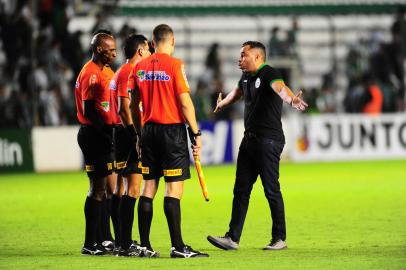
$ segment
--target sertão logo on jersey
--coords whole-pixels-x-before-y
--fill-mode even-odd
[[[143,70],[138,70],[136,74],[140,81],[145,81],[143,80],[150,81],[154,81],[152,80],[159,81],[168,81],[172,78],[168,75],[167,75],[165,71],[150,71],[146,72]]]
[[[138,70],[136,73],[136,74],[140,81],[143,81],[145,78],[145,71],[143,70]]]
[[[258,88],[259,87],[261,83],[260,78],[256,78],[258,79],[255,81],[255,88]]]

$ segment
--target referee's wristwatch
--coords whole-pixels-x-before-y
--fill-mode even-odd
[[[201,136],[202,134],[200,129],[196,132],[198,133],[193,133],[192,131],[192,135],[195,137]]]

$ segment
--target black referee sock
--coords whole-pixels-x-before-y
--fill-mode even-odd
[[[86,197],[86,199],[84,207],[84,211],[86,224],[85,229],[85,239],[84,246],[87,247],[92,247],[95,242],[96,242],[97,238],[96,236],[97,230],[98,221],[100,220],[101,206],[101,202],[89,197]]]
[[[123,195],[121,199],[120,210],[120,219],[121,229],[120,227],[121,235],[121,246],[123,249],[127,249],[130,247],[132,238],[132,227],[134,216],[134,208],[136,200],[136,199],[126,195]]]
[[[111,235],[110,228],[110,217],[108,204],[107,200],[105,196],[103,196],[103,198],[101,202],[101,210],[100,221],[97,230],[97,243],[102,244],[103,242],[108,240],[111,241],[113,240]]]
[[[101,245],[103,244],[101,243],[105,240],[103,234],[104,211],[104,202],[105,198],[104,196],[101,202],[100,200],[100,213],[96,229],[96,242]]]
[[[129,230],[131,232],[130,236],[130,240],[131,242],[133,238],[132,237],[132,232],[134,220],[134,213],[136,201],[138,199],[131,197],[130,196],[132,203],[130,206],[129,213],[130,211],[129,227],[130,227]]]
[[[181,221],[180,204],[180,200],[176,198],[170,197],[165,197],[164,200],[164,210],[168,225],[170,233],[171,240],[172,246],[176,248],[176,249],[180,249],[185,246],[184,245],[182,238],[181,231]]]
[[[141,245],[141,246],[148,247],[146,248],[152,249],[149,238],[150,231],[153,214],[153,201],[152,199],[147,197],[141,196],[139,200],[138,207],[138,223]]]
[[[120,197],[115,194],[113,194],[110,203],[110,209],[111,217],[113,225],[115,240],[115,245],[117,246],[121,246],[120,237],[120,226],[119,215]]]
[[[110,209],[111,199],[105,197],[103,201],[102,208],[103,206],[102,213],[102,227],[103,239],[106,240],[113,241],[113,238],[111,233],[110,222],[110,218],[111,214]]]

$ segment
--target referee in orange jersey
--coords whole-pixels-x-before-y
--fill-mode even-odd
[[[139,159],[134,147],[137,139],[136,130],[134,126],[130,109],[130,97],[127,90],[127,82],[131,71],[136,63],[151,55],[146,37],[142,35],[131,34],[124,40],[124,53],[127,60],[117,71],[110,84],[111,93],[112,93],[116,121],[117,125],[115,129],[115,142],[116,170],[119,175],[123,177],[124,187],[124,193],[121,197],[119,211],[119,221],[115,228],[116,241],[115,243],[116,247],[120,247],[117,252],[119,256],[139,256],[140,254],[136,241],[132,241],[132,231],[134,216],[134,209],[136,201],[139,197],[142,178],[141,164],[139,164]]]
[[[117,179],[117,174],[115,171],[115,158],[113,154],[113,170],[111,174],[107,176],[106,183],[106,189],[105,194],[102,201],[101,212],[101,224],[99,227],[97,234],[97,243],[101,243],[101,244],[108,252],[112,252],[114,248],[114,244],[111,232],[110,225],[111,208],[112,200],[112,194],[114,193]],[[102,72],[106,78],[112,78],[115,74],[113,70],[109,64],[104,66]],[[113,131],[116,124],[114,121],[114,114],[113,105],[110,98],[109,111],[113,127]],[[114,140],[114,130],[113,133],[113,146],[111,150],[114,155],[114,147],[115,149]],[[111,32],[107,31],[107,34],[112,35]]]
[[[102,247],[107,251],[112,252],[114,248],[114,241],[111,234],[110,225],[110,215],[113,221],[114,211],[113,207],[114,201],[112,197],[116,184],[117,179],[117,175],[115,172],[115,163],[114,161],[112,174],[107,176],[106,191],[101,203],[101,223],[98,228],[97,235],[97,243],[101,243]],[[106,78],[111,78],[114,76],[114,72],[109,63],[103,67],[102,72]],[[110,101],[110,107],[109,112],[111,116],[113,126],[115,126],[114,118],[117,110],[115,110],[114,103]],[[106,29],[99,29],[93,33],[93,37],[94,36],[101,33],[113,36],[112,32]],[[114,145],[111,150],[114,151]]]
[[[93,36],[91,43],[92,53],[92,59],[85,64],[76,80],[75,93],[78,120],[81,125],[78,134],[78,143],[83,153],[90,185],[84,208],[86,224],[84,244],[81,253],[87,255],[103,255],[107,252],[102,246],[97,244],[97,231],[101,223],[101,203],[105,193],[106,179],[112,172],[113,167],[112,144],[112,122],[110,110],[110,92],[108,87],[112,74],[103,70],[112,63],[116,56],[116,46],[114,38],[110,35],[104,33],[100,33]]]
[[[144,180],[144,187],[138,205],[138,220],[141,245],[145,256],[158,256],[157,252],[153,250],[149,238],[151,224],[153,213],[153,200],[156,194],[160,177],[165,177],[165,188],[164,209],[170,233],[172,247],[169,254],[173,258],[205,257],[209,255],[195,250],[183,242],[181,231],[181,217],[180,202],[183,192],[183,181],[190,178],[190,163],[185,122],[189,125],[196,139],[196,144],[193,148],[193,154],[200,156],[201,138],[195,116],[195,110],[190,95],[189,86],[185,74],[184,66],[182,61],[171,56],[174,51],[175,40],[173,30],[168,25],[162,24],[155,27],[153,31],[153,45],[155,49],[155,53],[135,66],[132,74],[129,78],[128,87],[132,94],[132,108],[137,128],[141,126],[140,119],[139,101],[142,101],[142,118],[144,123],[141,137],[142,169]]]

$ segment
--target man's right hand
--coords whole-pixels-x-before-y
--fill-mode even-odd
[[[216,113],[220,111],[221,111],[221,110],[224,105],[222,102],[222,93],[220,92],[218,96],[217,101],[216,107],[214,111],[214,113]]]
[[[291,106],[296,109],[300,111],[304,111],[308,106],[308,104],[301,99],[302,93],[304,92],[300,91],[299,91],[297,95],[295,95],[292,99]]]

